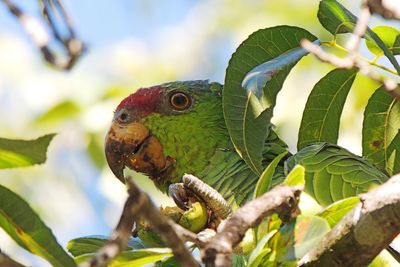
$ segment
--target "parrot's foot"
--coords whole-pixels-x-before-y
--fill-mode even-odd
[[[171,184],[169,188],[169,193],[178,207],[185,211],[187,211],[193,207],[193,203],[202,203],[206,206],[208,213],[208,219],[207,228],[216,229],[222,220],[227,218],[231,211],[230,207],[226,202],[224,198],[214,189],[207,184],[202,181],[194,176],[185,174],[183,178],[183,183]]]

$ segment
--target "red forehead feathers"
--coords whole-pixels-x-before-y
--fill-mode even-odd
[[[161,98],[163,89],[161,86],[154,86],[152,87],[139,89],[134,93],[130,95],[123,100],[121,102],[118,106],[116,110],[117,111],[121,109],[126,107],[135,109],[144,115],[151,113],[156,110],[158,104]]]

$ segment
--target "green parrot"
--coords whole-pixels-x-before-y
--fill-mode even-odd
[[[240,205],[251,198],[259,176],[250,169],[236,151],[232,143],[225,124],[222,108],[222,85],[205,81],[186,81],[182,82],[173,82],[138,90],[123,100],[116,109],[111,127],[106,137],[105,152],[108,163],[112,171],[123,182],[123,169],[127,167],[148,176],[162,192],[167,192],[170,184],[179,183],[185,173],[193,174],[218,191],[227,201],[229,205]],[[317,143],[304,148],[294,155],[290,155],[283,159],[277,168],[273,178],[273,186],[283,181],[285,175],[298,163],[306,168],[306,192],[313,196],[322,205],[327,205],[337,200],[364,192],[388,179],[386,175],[365,160],[336,145],[324,143]],[[287,150],[287,146],[273,130],[271,123],[269,134],[265,138],[262,166],[266,167],[277,156]]]

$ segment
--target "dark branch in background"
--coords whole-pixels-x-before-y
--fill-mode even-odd
[[[25,267],[25,266],[15,261],[8,256],[2,252],[0,250],[0,266],[5,267]]]
[[[9,10],[19,21],[27,33],[31,38],[35,44],[40,50],[45,60],[50,64],[58,69],[67,70],[71,69],[84,51],[85,47],[82,41],[78,39],[74,30],[71,20],[63,6],[59,0],[39,0],[39,4],[41,8],[43,19],[48,25],[54,38],[54,42],[61,47],[66,57],[62,58],[56,56],[57,52],[55,49],[50,47],[51,37],[46,30],[42,23],[34,17],[26,14],[16,5],[10,0],[2,0]],[[59,28],[63,25],[65,33]]]
[[[229,218],[225,221],[218,231],[216,235],[212,237],[202,249],[202,255],[203,261],[211,266],[216,266],[220,267],[227,266],[231,266],[232,254],[233,249],[243,238],[247,230],[258,225],[262,219],[274,213],[278,213],[283,220],[286,221],[298,215],[299,211],[297,206],[298,198],[303,188],[302,186],[291,187],[284,185],[280,185],[275,187],[260,197],[249,202],[239,209]]]
[[[198,264],[185,246],[183,241],[176,231],[180,227],[175,227],[175,223],[163,215],[151,200],[149,196],[138,188],[131,178],[127,178],[126,182],[128,186],[128,192],[129,196],[125,204],[124,209],[119,222],[110,239],[97,253],[94,259],[87,263],[82,264],[81,266],[100,267],[106,266],[110,262],[126,247],[131,234],[134,222],[142,218],[146,220],[163,239],[167,246],[172,249],[175,257],[181,264],[183,266],[191,267],[198,266]],[[191,234],[189,237],[193,237]]]
[[[308,266],[336,266],[340,267],[353,266],[367,266],[400,232],[400,175],[395,175],[384,184],[368,193],[360,195],[361,203],[344,217],[324,239],[322,243],[307,254],[302,258],[298,265],[303,267]]]
[[[383,18],[388,19],[393,19],[400,20],[400,5],[398,0],[367,0],[367,5],[372,13],[380,14]]]
[[[361,39],[364,35],[368,27],[368,23],[371,16],[371,12],[377,12],[372,10],[370,6],[369,7],[370,2],[384,2],[384,0],[370,1],[364,0],[361,8],[360,15],[352,35],[346,46],[350,53],[345,58],[340,58],[332,54],[327,53],[319,46],[307,40],[302,40],[301,46],[323,62],[329,63],[339,68],[343,68],[350,69],[355,67],[359,69],[361,73],[367,76],[373,80],[384,85],[385,90],[392,95],[393,98],[400,100],[400,87],[397,82],[389,78],[383,77],[373,70],[369,63],[362,59],[360,57],[358,53]],[[399,5],[395,7],[399,10]]]

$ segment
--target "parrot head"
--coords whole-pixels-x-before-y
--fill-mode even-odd
[[[169,184],[178,182],[185,172],[196,174],[206,167],[209,160],[217,148],[230,146],[229,137],[226,130],[222,112],[221,94],[222,86],[216,83],[208,83],[208,81],[187,81],[185,82],[173,82],[147,88],[142,88],[125,98],[116,108],[110,129],[107,134],[105,144],[105,153],[108,164],[117,178],[124,182],[123,168],[127,167],[138,172],[142,173],[151,178],[159,189],[166,191]]]

